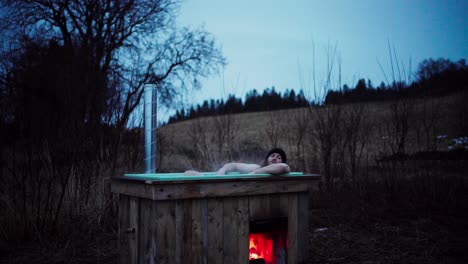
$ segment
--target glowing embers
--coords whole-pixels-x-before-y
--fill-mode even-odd
[[[249,257],[250,263],[258,263],[275,264],[286,263],[287,255],[287,218],[280,218],[278,219],[250,222],[249,247]]]
[[[255,259],[264,259],[267,263],[271,263],[272,259],[273,247],[273,239],[269,234],[265,234],[260,233],[256,234],[250,234],[249,237],[249,258],[250,260]]]

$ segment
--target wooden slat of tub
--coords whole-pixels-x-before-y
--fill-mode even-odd
[[[208,254],[208,263],[218,263],[222,260],[223,248],[223,202],[221,198],[213,198],[208,200]]]
[[[129,215],[130,217],[129,211],[130,203],[129,196],[121,194],[119,196],[119,217],[118,221],[119,231],[118,237],[119,249],[120,252],[119,257],[119,263],[122,264],[130,263],[130,240],[129,233],[126,232],[129,227],[130,222]]]
[[[156,213],[155,202],[151,200],[145,199],[140,199],[140,213],[139,217],[140,221],[139,226],[139,247],[138,249],[139,263],[149,263],[154,262],[157,257],[156,254],[157,247],[156,242]]]
[[[138,218],[142,221],[138,224],[138,231],[140,232],[138,235],[138,251],[137,253],[139,257],[138,262],[139,264],[144,263],[148,263],[152,252],[149,251],[151,243],[151,234],[150,226],[151,224],[149,220],[151,209],[151,205],[152,201],[145,199],[141,199],[139,206],[142,208],[139,210],[139,214]]]
[[[248,197],[240,197],[238,200],[237,221],[238,221],[238,264],[244,264],[248,262],[249,256],[249,201]]]
[[[192,229],[191,200],[176,200],[175,217],[175,233],[176,231],[175,240],[176,245],[175,256],[175,264],[181,264],[190,263],[192,254]]]
[[[289,231],[290,227],[289,227],[292,220],[290,218],[290,212],[291,214],[290,205],[290,197],[296,194],[280,194],[279,197],[279,214],[283,217],[287,217],[287,227],[288,229],[285,238],[288,242],[288,247],[286,250],[286,256],[282,259],[285,259],[282,261],[287,261],[288,256],[289,252],[289,248],[291,247],[289,241]],[[292,262],[288,262],[286,263],[290,263]]]
[[[251,195],[253,196],[248,196],[249,202],[249,217],[250,221],[258,220],[257,219],[258,216],[262,216],[262,210],[260,198],[258,195],[256,196]]]
[[[292,195],[290,194],[283,194],[279,195],[279,210],[281,215],[285,217],[288,217],[289,213],[289,197]]]
[[[140,198],[136,197],[130,197],[129,200],[129,227],[133,232],[129,233],[129,259],[130,263],[138,263],[138,258],[139,236],[139,212]]]
[[[250,221],[261,220],[269,218],[271,218],[270,199],[270,195],[251,195],[253,196],[249,196],[249,213]]]
[[[260,199],[260,205],[262,213],[264,214],[263,219],[267,218],[271,218],[272,216],[271,208],[270,204],[270,200],[272,196],[268,194],[264,194],[266,195],[259,195]]]
[[[238,203],[237,198],[230,197],[223,199],[223,233],[224,237],[223,242],[223,264],[233,264],[237,263],[238,259],[238,217],[237,213],[238,207]]]
[[[207,231],[208,219],[208,214],[207,199],[193,199],[192,202],[192,261],[189,263],[194,263],[207,264],[207,245],[208,235]]]
[[[309,194],[305,192],[301,193],[298,193],[297,204],[298,202],[298,221],[297,225],[298,235],[298,263],[305,263],[307,259],[308,255],[309,239],[308,240],[309,228],[309,213],[308,215]]]
[[[287,217],[288,213],[284,208],[288,208],[289,201],[287,200],[288,194],[272,194],[268,195],[255,195],[249,196],[249,209],[250,221],[261,220],[282,217]],[[285,197],[286,201],[280,206],[281,201],[281,197]]]
[[[161,201],[156,203],[156,210],[157,218],[156,216],[157,252],[157,259],[159,264],[174,263],[175,261],[175,202],[171,201]]]
[[[297,227],[298,219],[298,206],[297,208],[298,203],[297,194],[289,194],[289,205],[288,210],[289,208],[288,217],[288,263],[297,263],[298,259],[298,250],[297,246],[298,242],[298,231]]]
[[[280,198],[281,194],[275,195],[276,194],[272,194],[270,195],[269,196],[269,201],[270,209],[269,207],[270,216],[271,218],[286,217],[287,215],[288,214],[283,214],[281,213],[280,202]]]
[[[189,199],[194,198],[222,197],[231,196],[258,195],[263,194],[300,192],[307,191],[313,184],[318,182],[319,177],[305,177],[297,178],[291,177],[287,179],[281,178],[271,178],[271,180],[231,181],[224,181],[204,183],[197,182],[189,183],[170,184],[161,182],[157,184],[146,184],[140,181],[126,181],[113,179],[111,187],[112,192],[118,193],[155,200]]]

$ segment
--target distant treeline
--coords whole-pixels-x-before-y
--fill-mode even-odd
[[[468,69],[465,59],[462,59],[457,62],[453,62],[447,59],[426,59],[420,63],[417,70],[411,78],[415,81],[395,81],[395,79],[401,79],[401,73],[393,73],[391,77],[393,81],[381,82],[379,86],[374,86],[370,80],[360,79],[357,83],[355,87],[350,87],[346,84],[340,89],[328,91],[322,104],[336,104],[392,100],[403,97],[441,96],[464,90],[468,90]],[[222,100],[205,100],[201,105],[193,106],[189,109],[178,110],[174,116],[170,117],[168,122],[171,123],[199,117],[260,111],[265,111],[303,107],[316,104],[306,99],[302,90],[297,94],[293,90],[288,90],[282,95],[273,88],[267,89],[261,94],[254,89],[247,93],[244,102],[240,99],[231,94],[226,101]]]
[[[387,85],[383,82],[375,88],[369,79],[366,83],[365,79],[360,79],[354,88],[350,88],[346,84],[338,91],[331,90],[327,93],[324,104],[336,104],[362,102],[392,100],[404,96],[406,97],[441,96],[464,90],[468,90],[468,68],[464,59],[454,63],[447,59],[441,59],[435,60],[431,59],[427,59],[419,64],[418,69],[414,76],[414,81],[409,85],[403,81],[393,81]]]
[[[301,90],[296,94],[295,89],[287,90],[282,94],[278,93],[273,86],[264,90],[261,95],[256,89],[250,91],[246,94],[244,102],[239,98],[233,95],[229,95],[226,101],[222,100],[205,100],[201,105],[193,106],[187,110],[177,110],[174,116],[170,117],[168,123],[173,123],[193,118],[218,115],[242,113],[249,112],[266,111],[304,107],[310,105],[309,101],[305,97],[303,91]]]

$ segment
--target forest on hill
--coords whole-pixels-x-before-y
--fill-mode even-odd
[[[310,102],[306,99],[302,90],[301,90],[296,94],[295,90],[288,90],[282,95],[275,90],[275,86],[270,89],[268,88],[261,94],[255,89],[248,92],[245,97],[244,101],[232,94],[229,95],[226,101],[218,99],[205,100],[201,105],[199,104],[195,107],[191,107],[187,111],[183,109],[177,110],[174,116],[170,117],[168,123],[176,122],[194,118],[217,115],[264,111],[305,107],[310,105]]]
[[[323,101],[317,100],[310,100],[305,97],[302,89],[296,94],[295,89],[287,90],[282,94],[276,91],[274,86],[266,89],[260,94],[255,88],[247,93],[244,100],[232,94],[230,94],[226,100],[222,99],[214,99],[206,100],[201,104],[185,109],[177,110],[175,114],[169,118],[168,123],[172,123],[200,117],[229,114],[297,108],[322,104],[326,105],[364,102],[387,101],[403,97],[419,98],[424,97],[434,97],[448,95],[468,89],[468,68],[465,59],[461,59],[456,62],[446,59],[440,58],[436,60],[430,58],[422,61],[419,65],[417,70],[414,74],[414,82],[408,83],[403,81],[381,82],[378,86],[374,86],[370,80],[359,79],[355,86],[351,87],[345,84],[337,89],[332,89],[327,92]]]

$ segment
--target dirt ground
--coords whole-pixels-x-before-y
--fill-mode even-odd
[[[464,216],[450,217],[434,215],[418,216],[401,214],[396,217],[361,221],[344,217],[340,214],[329,209],[313,209],[311,213],[310,232],[309,263],[348,263],[377,264],[400,263],[468,263],[468,225]],[[64,240],[57,238],[41,243],[37,241],[20,246],[3,248],[0,252],[0,263],[10,263],[14,264],[27,263],[116,263],[118,251],[117,234],[115,230],[102,230],[96,229],[89,232],[83,232],[78,230]]]
[[[413,216],[409,215],[383,219],[374,219],[374,221],[353,222],[339,217],[330,210],[313,210],[310,237],[310,263],[355,263],[376,264],[399,263],[468,263],[468,225],[465,217],[448,217],[440,215]]]

